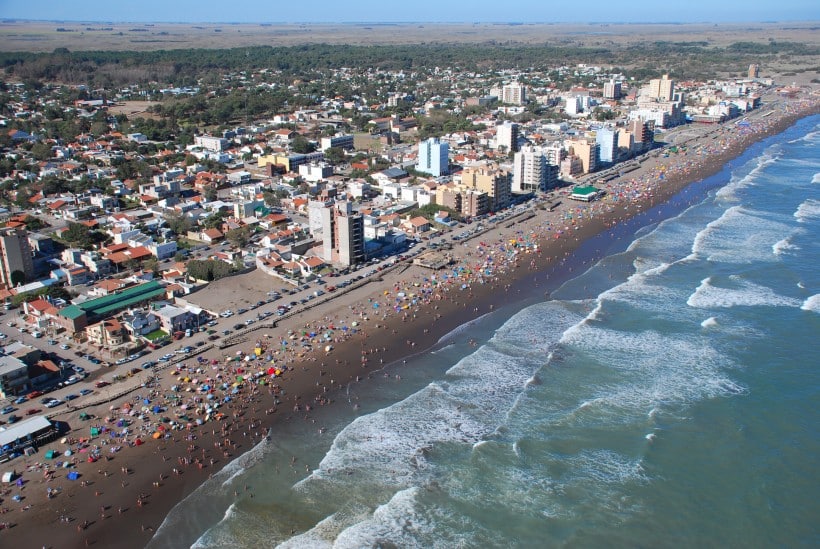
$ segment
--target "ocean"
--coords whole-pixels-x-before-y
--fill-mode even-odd
[[[387,368],[366,383],[351,385],[332,407],[316,412],[315,423],[294,419],[266,442],[234,461],[172,510],[148,547],[232,548],[237,547],[652,547],[707,546],[752,547],[819,545],[820,423],[820,117],[815,116],[753,146],[720,173],[692,185],[671,201],[586,244],[586,251],[602,250],[598,262],[547,296],[536,287],[518,302],[475,320],[443,338],[434,349]]]

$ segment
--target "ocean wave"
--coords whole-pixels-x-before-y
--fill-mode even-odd
[[[799,223],[804,223],[810,220],[817,219],[820,215],[820,200],[812,199],[808,199],[800,204],[793,215]]]
[[[739,306],[777,306],[792,307],[799,306],[800,302],[796,299],[780,295],[770,288],[742,279],[735,275],[729,276],[731,287],[715,286],[711,277],[702,280],[695,292],[690,295],[686,302],[688,306],[701,309],[728,308]]]
[[[815,173],[812,178],[811,181],[812,184],[816,184],[820,183],[820,172],[816,173]]]
[[[691,251],[698,257],[712,261],[730,263],[747,263],[754,260],[763,261],[773,261],[771,250],[773,245],[792,231],[787,224],[768,219],[765,214],[738,205],[727,209],[721,217],[711,222],[696,235]]]
[[[729,183],[717,191],[715,195],[717,199],[732,200],[736,198],[736,192],[741,189],[754,185],[759,174],[767,167],[778,162],[782,154],[782,147],[779,145],[772,145],[759,156],[755,160],[755,165],[749,172],[739,177],[733,176]]]
[[[820,294],[816,294],[806,299],[800,308],[805,311],[820,312]]]
[[[721,372],[736,366],[727,356],[712,346],[708,338],[692,334],[671,335],[652,331],[629,332],[586,325],[580,330],[573,332],[564,343],[574,351],[576,360],[598,364],[595,381],[576,388],[586,396],[575,409],[563,415],[559,413],[553,418],[558,423],[585,424],[603,421],[625,423],[642,420],[651,411],[672,407],[676,409],[696,401],[731,394],[727,389],[735,384]]]
[[[710,317],[701,322],[701,326],[704,328],[709,328],[717,326],[718,324],[716,317]]]

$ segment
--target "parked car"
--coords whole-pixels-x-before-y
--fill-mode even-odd
[[[21,396],[14,400],[14,404],[17,405],[23,404],[24,403],[28,401],[28,398],[24,396]]]
[[[67,394],[69,395],[65,395],[64,399],[67,401],[70,401],[78,398],[78,395],[74,394]]]
[[[10,424],[12,424],[17,422],[21,419],[17,416],[15,415],[11,415],[7,418],[7,422]]]
[[[63,404],[63,401],[58,399],[53,399],[44,405],[48,408],[53,408]]]
[[[69,350],[70,348],[70,346],[69,345],[64,343],[65,344],[61,344],[60,347],[63,350]]]
[[[93,391],[89,389],[85,388],[79,391],[80,395],[85,396],[93,393]]]
[[[4,414],[9,414],[17,409],[11,406],[6,406],[0,410],[0,413],[6,415]]]

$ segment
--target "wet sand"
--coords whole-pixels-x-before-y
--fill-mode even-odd
[[[782,131],[800,117],[818,112],[817,102],[792,102],[768,118],[759,113],[751,127],[740,129],[730,123],[719,127],[717,135],[689,144],[685,154],[647,159],[639,169],[608,185],[606,198],[588,205],[563,199],[555,211],[537,210],[500,223],[497,227],[453,246],[454,266],[439,272],[402,264],[381,274],[382,278],[280,322],[273,328],[260,327],[235,347],[208,350],[199,357],[184,357],[187,370],[166,368],[138,389],[114,401],[83,410],[97,417],[89,421],[78,420],[79,410],[59,417],[69,423],[73,439],[88,438],[91,424],[117,432],[73,445],[52,443],[33,456],[7,464],[6,468],[26,469],[24,486],[2,495],[0,522],[8,522],[11,528],[0,533],[4,547],[16,542],[26,547],[144,547],[171,508],[216,471],[267,436],[275,437],[277,423],[310,417],[312,409],[332,404],[338,387],[363,381],[383,367],[430,348],[444,335],[466,322],[539,290],[547,293],[603,255],[605,246],[579,254],[572,253],[592,237],[611,239],[632,237],[619,232],[625,220],[671,198],[689,184],[714,173],[757,140]],[[44,460],[45,450],[77,448],[77,464],[70,469],[55,469],[55,460]],[[131,422],[125,435],[116,423],[124,418]],[[71,469],[81,473],[75,482],[65,477]],[[53,472],[53,481],[44,477],[44,464]],[[269,377],[268,368],[280,368],[280,376]],[[101,456],[94,464],[85,459],[91,454]],[[179,424],[179,430],[161,419],[165,417]],[[11,500],[13,493],[24,497],[19,503]],[[161,406],[160,414],[151,412],[152,406]]]

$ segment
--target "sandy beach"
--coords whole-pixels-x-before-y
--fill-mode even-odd
[[[453,264],[439,272],[403,262],[380,273],[380,277],[290,316],[257,324],[225,348],[205,346],[160,370],[142,373],[116,390],[123,395],[87,406],[80,400],[74,408],[55,417],[72,428],[65,438],[6,465],[22,474],[22,485],[4,486],[0,501],[3,545],[30,547],[143,547],[171,508],[212,474],[268,436],[275,439],[278,423],[309,418],[315,408],[332,405],[338,389],[350,383],[364,383],[384,366],[431,348],[441,337],[471,319],[504,306],[536,287],[546,295],[566,279],[576,276],[605,252],[602,248],[580,256],[574,252],[592,237],[605,233],[608,238],[627,238],[616,230],[625,220],[673,197],[692,183],[716,172],[758,140],[779,133],[799,119],[819,111],[820,103],[814,96],[779,99],[747,117],[749,125],[739,126],[732,122],[713,127],[707,135],[678,143],[679,152],[670,155],[650,154],[638,169],[607,183],[604,199],[589,204],[570,201],[562,192],[467,239],[452,243]],[[223,279],[204,291],[238,300],[244,280]],[[58,457],[45,459],[46,451],[58,450]],[[75,481],[66,477],[71,470],[79,473]]]

